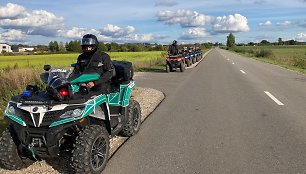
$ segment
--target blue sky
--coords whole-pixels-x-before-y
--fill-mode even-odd
[[[67,0],[63,1],[55,0],[31,0],[27,1],[21,0],[0,0],[0,42],[13,43],[21,43],[33,45],[40,44],[47,44],[51,41],[55,40],[64,42],[71,40],[80,39],[83,34],[92,33],[97,35],[100,41],[125,43],[128,42],[144,42],[168,44],[175,39],[180,43],[208,42],[220,42],[225,43],[227,35],[231,32],[236,36],[236,42],[259,42],[264,39],[271,41],[276,41],[280,36],[284,40],[292,39],[306,42],[306,0],[277,1],[271,0],[220,0],[216,1],[206,0],[178,0],[174,1],[170,0],[117,0],[113,1],[91,0],[82,1],[76,0]]]

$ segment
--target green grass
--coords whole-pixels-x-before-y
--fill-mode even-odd
[[[237,47],[233,50],[235,51],[242,55],[253,58],[257,60],[272,64],[278,65],[286,68],[289,69],[303,73],[306,73],[306,46],[239,46],[241,47]],[[270,51],[273,53],[268,57],[258,57],[258,53],[256,58],[255,54],[262,50]]]
[[[0,69],[11,67],[41,67],[46,64],[51,64],[49,65],[56,66],[65,67],[70,66],[71,63],[75,63],[79,54],[50,54],[46,55],[29,55],[7,56],[0,56]],[[110,52],[108,53],[110,56],[112,60],[121,60],[130,61],[136,64],[138,62],[147,62],[158,59],[162,58],[161,55],[162,51],[154,51],[150,52]]]

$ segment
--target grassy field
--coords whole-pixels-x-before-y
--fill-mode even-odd
[[[290,69],[304,73],[306,73],[306,46],[240,46],[233,49],[234,51],[246,56],[255,58],[256,59],[265,62],[273,64],[276,64],[286,68]]]
[[[75,63],[79,54],[51,54],[49,55],[30,55],[8,56],[0,56],[0,69],[6,69],[14,67],[41,67],[46,64],[51,64],[49,65],[56,66],[65,67],[70,66],[71,63]],[[157,51],[154,51],[150,52],[110,52],[108,53],[110,56],[112,60],[124,60],[133,62],[136,67],[137,69],[138,67],[137,63],[138,64],[149,63],[156,63],[157,61],[164,60],[162,53],[163,52]]]

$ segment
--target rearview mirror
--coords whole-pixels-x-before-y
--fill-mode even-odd
[[[51,68],[51,66],[49,65],[44,65],[43,69],[46,71],[49,71]]]

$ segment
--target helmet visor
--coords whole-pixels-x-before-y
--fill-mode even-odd
[[[96,44],[96,40],[95,40],[91,38],[84,38],[81,40],[81,44],[82,46],[85,45],[83,46],[90,45],[95,45]]]

